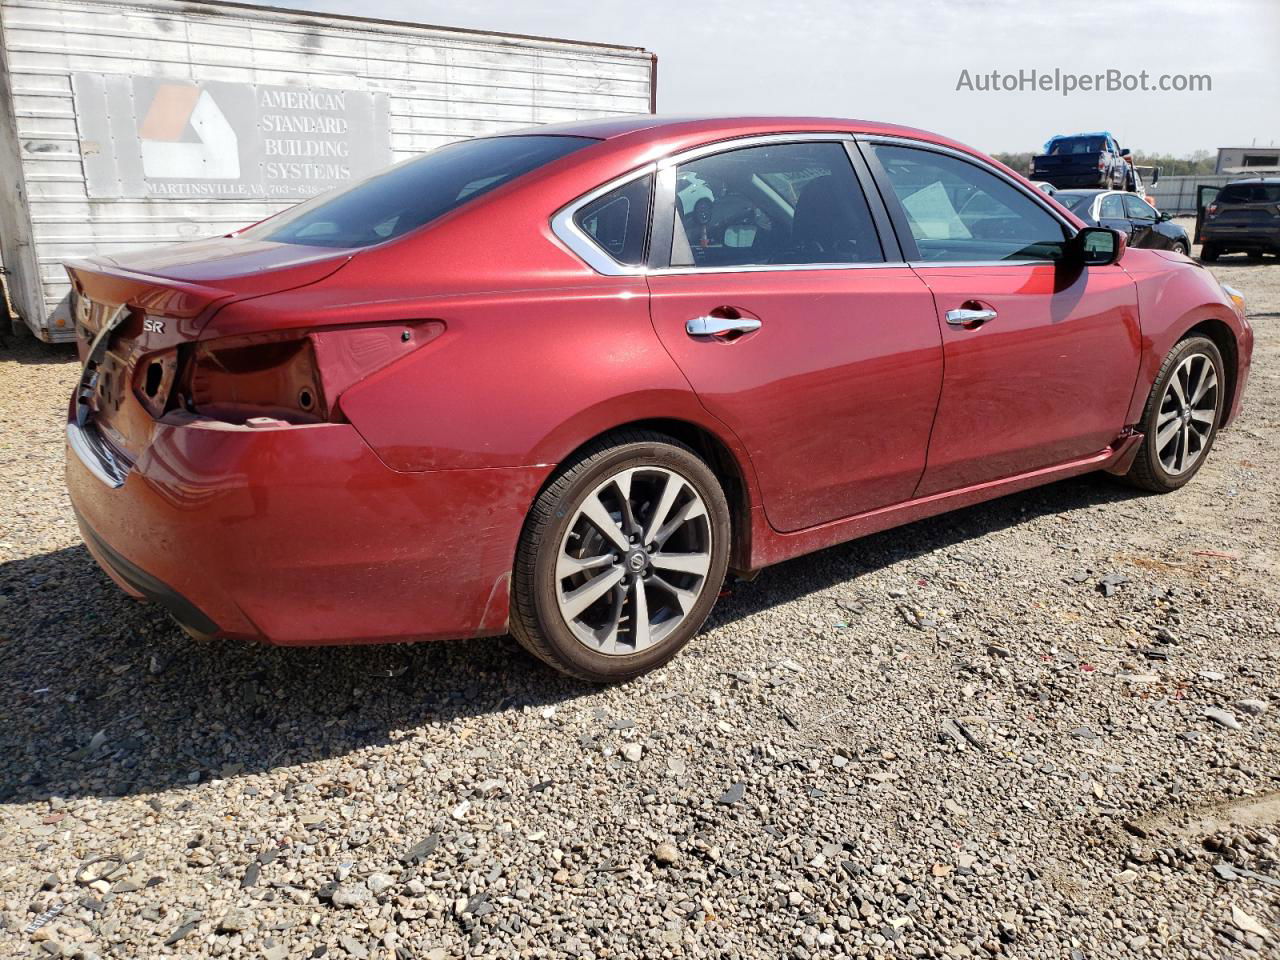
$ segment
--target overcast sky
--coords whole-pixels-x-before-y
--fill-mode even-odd
[[[820,114],[891,121],[935,130],[991,152],[1032,150],[1053,134],[1108,129],[1125,145],[1150,152],[1184,153],[1221,146],[1280,143],[1280,0],[1131,0],[1106,3],[1059,0],[674,0],[359,0],[274,0],[271,5],[350,13],[418,22],[644,46],[659,56],[658,110],[664,113]],[[1153,83],[1163,74],[1209,74],[1212,92],[987,93],[956,90],[962,74],[1056,69],[1082,74],[1149,71]]]

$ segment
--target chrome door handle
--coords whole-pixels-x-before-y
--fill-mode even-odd
[[[945,315],[946,320],[949,325],[967,327],[981,324],[994,319],[999,315],[994,309],[975,309],[960,308],[947,311]]]
[[[707,315],[691,318],[686,323],[686,332],[692,337],[722,336],[732,333],[744,334],[758,330],[761,326],[761,320],[751,317],[727,318]]]

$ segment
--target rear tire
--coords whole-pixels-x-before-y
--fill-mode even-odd
[[[1202,467],[1212,447],[1222,415],[1226,382],[1221,354],[1214,342],[1198,334],[1180,341],[1165,359],[1151,389],[1141,423],[1144,434],[1137,457],[1125,477],[1133,485],[1152,492],[1167,493],[1184,486]]]
[[[1208,263],[1212,263],[1217,261],[1219,257],[1219,251],[1216,245],[1205,241],[1202,245],[1199,259],[1203,262]]]
[[[720,594],[728,561],[731,530],[727,501],[715,474],[690,448],[668,436],[649,431],[631,430],[608,435],[585,449],[539,496],[529,514],[517,551],[512,584],[511,633],[522,646],[559,671],[584,680],[606,683],[626,681],[669,662],[702,626]]]

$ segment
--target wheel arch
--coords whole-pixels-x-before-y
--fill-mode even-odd
[[[1214,342],[1222,356],[1226,379],[1224,411],[1220,426],[1227,426],[1239,410],[1241,394],[1247,381],[1253,342],[1252,331],[1225,300],[1225,295],[1213,274],[1205,268],[1184,262],[1171,264],[1168,255],[1159,251],[1135,250],[1132,266],[1125,264],[1137,286],[1138,309],[1142,327],[1140,370],[1125,423],[1136,427],[1141,421],[1149,395],[1164,360],[1179,342],[1190,336],[1204,335]]]
[[[1211,317],[1200,321],[1185,331],[1179,338],[1178,342],[1194,336],[1204,336],[1212,341],[1218,349],[1222,357],[1226,382],[1224,392],[1224,397],[1219,418],[1219,427],[1224,426],[1234,406],[1239,370],[1239,347],[1235,332],[1227,323],[1215,317]]]
[[[631,430],[643,430],[665,435],[689,447],[706,462],[720,482],[730,509],[731,544],[729,566],[732,571],[750,570],[751,540],[751,515],[755,494],[754,478],[745,451],[704,424],[678,417],[659,416],[622,421],[594,433],[556,459],[554,466],[533,499],[554,482],[564,468],[575,461],[586,448],[613,434]]]

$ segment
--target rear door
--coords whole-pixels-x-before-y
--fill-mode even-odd
[[[1196,216],[1193,242],[1199,244],[1202,240],[1202,230],[1206,214],[1206,209],[1214,202],[1221,189],[1215,185],[1198,185],[1196,191]]]
[[[1135,286],[1119,266],[1071,270],[1060,263],[1070,229],[1032,189],[975,160],[947,149],[874,141],[868,151],[901,242],[916,271],[934,293],[944,343],[945,379],[930,442],[927,467],[915,496],[924,496],[992,481],[1100,453],[1122,432],[1135,381],[1141,350]]]
[[[736,433],[751,455],[769,522],[777,529],[792,531],[908,499],[920,480],[942,380],[941,340],[930,290],[901,259],[878,197],[864,194],[845,138],[834,136],[770,137],[694,153],[663,167],[655,207],[654,254],[650,272],[651,312],[658,335],[708,410]],[[677,195],[676,184],[700,184],[696,196]]]
[[[1101,196],[1095,201],[1097,210],[1097,221],[1099,225],[1119,231],[1125,235],[1129,242],[1133,244],[1133,225],[1126,213],[1123,194],[1117,193],[1109,193]]]

